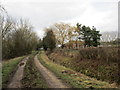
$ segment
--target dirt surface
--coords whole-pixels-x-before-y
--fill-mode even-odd
[[[34,59],[34,62],[36,66],[45,79],[47,83],[49,86],[49,88],[70,88],[68,86],[63,83],[61,83],[63,82],[59,79],[49,70],[40,63],[37,57],[37,54]]]
[[[27,57],[21,61],[18,65],[18,69],[15,73],[9,85],[8,84],[8,88],[21,88],[22,86],[21,81],[23,77],[24,68],[28,59],[28,57]]]

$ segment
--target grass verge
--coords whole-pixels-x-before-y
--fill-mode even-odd
[[[50,70],[56,74],[56,76],[57,76],[69,84],[74,88],[116,88],[116,86],[114,85],[112,85],[106,82],[99,81],[95,79],[91,78],[80,73],[74,71],[70,69],[63,66],[61,66],[55,63],[48,59],[48,57],[46,56],[44,51],[43,51],[39,53],[38,58],[42,64],[48,68]]]
[[[35,51],[33,54],[31,54],[26,64],[24,71],[24,76],[22,80],[22,84],[23,86],[21,87],[26,88],[47,88],[47,85],[45,81],[42,76],[37,69],[34,64],[34,60],[33,62],[34,58],[35,54],[36,55]]]
[[[5,61],[2,62],[2,87],[5,88],[7,87],[7,83],[8,84],[11,77],[16,70],[17,68],[18,63],[26,56],[21,56],[23,57],[19,57]]]

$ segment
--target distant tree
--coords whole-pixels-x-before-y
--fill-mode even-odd
[[[72,45],[71,42],[76,35],[75,30],[76,32],[75,28],[76,29],[74,26],[70,26],[68,30],[67,31],[67,35],[66,39],[68,40],[69,44],[68,46],[69,48],[73,46]]]
[[[43,46],[44,50],[47,50],[49,45],[48,46],[48,41],[46,37],[44,37],[43,40]]]
[[[118,45],[120,42],[120,38],[119,38],[115,39],[115,40],[110,42],[110,44]]]
[[[80,36],[81,34],[81,32],[80,32],[82,28],[82,24],[77,23],[76,26],[77,26],[75,32],[77,32]]]
[[[63,23],[57,23],[53,25],[55,30],[54,31],[55,35],[56,35],[57,42],[59,45],[60,43],[63,49],[65,43],[67,40],[71,40],[72,36],[73,36],[72,32],[74,31],[74,27],[71,26],[71,25]]]
[[[52,51],[56,46],[56,39],[54,34],[51,28],[47,28],[46,31],[46,35],[43,39],[43,46],[45,50],[50,49]]]
[[[99,31],[95,30],[97,29],[93,27],[92,29],[89,27],[84,26],[86,25],[81,26],[81,24],[77,23],[77,29],[76,29],[80,36],[79,39],[80,39],[84,40],[85,44],[84,42],[84,47],[89,46],[87,47],[93,46],[98,47],[96,46],[100,45],[100,42],[99,42],[101,34],[99,34]]]
[[[42,48],[42,44],[43,46],[42,41],[40,38],[38,41],[37,48],[35,49],[39,50],[37,49]]]
[[[96,31],[96,27],[95,29],[94,25],[91,31],[92,44],[92,45],[96,47],[101,44],[100,43],[100,41],[99,43],[100,39],[101,33],[100,35],[99,31]]]
[[[91,46],[91,31],[89,27],[87,27],[84,25],[81,27],[82,26],[77,23],[77,29],[78,31],[76,32],[80,33],[78,34],[82,36],[78,37],[83,40],[84,40],[85,44],[84,42],[84,47],[89,46]]]

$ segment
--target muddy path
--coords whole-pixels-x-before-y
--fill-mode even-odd
[[[21,88],[22,86],[21,81],[23,77],[24,69],[25,66],[28,59],[28,57],[24,58],[18,65],[18,68],[13,77],[8,86],[8,88]]]
[[[37,54],[34,59],[34,62],[36,66],[40,72],[43,76],[49,86],[49,88],[69,88],[69,86],[68,86],[63,83],[61,83],[63,82],[59,79],[49,70],[40,63],[37,57]]]

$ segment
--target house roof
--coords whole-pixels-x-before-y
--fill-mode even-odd
[[[73,43],[77,44],[76,43],[84,44],[84,41],[78,41],[72,40],[73,41],[69,41],[67,44],[66,42],[66,46],[68,44],[75,44]]]

